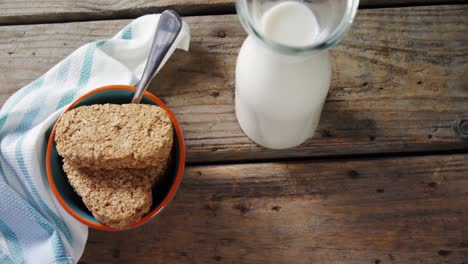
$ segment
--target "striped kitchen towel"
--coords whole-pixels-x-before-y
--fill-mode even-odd
[[[68,104],[81,95],[97,87],[112,84],[129,84],[134,85],[142,74],[152,42],[159,15],[147,15],[134,20],[111,39],[101,40],[82,46],[39,78],[12,95],[0,110],[0,263],[76,263],[82,254],[88,234],[88,229],[65,212],[60,206],[51,193],[46,176],[44,162],[46,139],[45,133]],[[188,50],[190,35],[188,26],[184,23],[183,29],[166,59],[177,49]]]

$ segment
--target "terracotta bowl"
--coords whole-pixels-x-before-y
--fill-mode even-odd
[[[76,219],[89,227],[102,230],[124,230],[134,228],[143,225],[161,213],[164,208],[166,208],[175,195],[182,179],[185,165],[185,148],[183,136],[179,124],[174,115],[160,99],[147,91],[140,103],[157,105],[166,111],[173,124],[174,130],[174,142],[171,161],[165,174],[153,187],[153,204],[149,212],[140,220],[123,229],[116,229],[98,222],[93,216],[83,203],[81,198],[72,188],[62,167],[63,163],[62,157],[57,153],[56,146],[54,139],[55,135],[56,123],[54,124],[49,137],[46,156],[46,167],[48,179],[50,185],[53,193],[63,208]],[[136,87],[125,85],[111,85],[98,88],[76,99],[65,111],[66,112],[74,108],[85,105],[112,103],[113,104],[124,104],[130,102]]]

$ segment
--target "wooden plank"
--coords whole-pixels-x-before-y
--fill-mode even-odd
[[[345,39],[332,50],[334,75],[332,86],[316,136],[301,146],[291,150],[274,151],[255,146],[241,131],[236,120],[233,107],[235,66],[238,50],[245,36],[236,16],[210,16],[185,18],[190,23],[193,38],[190,53],[177,52],[158,76],[150,90],[162,97],[175,112],[182,125],[187,143],[189,162],[210,162],[224,160],[243,160],[337,155],[459,150],[467,149],[468,141],[462,140],[454,130],[454,122],[468,117],[468,28],[468,5],[361,10],[351,31]],[[83,43],[111,36],[129,21],[101,21],[78,23],[0,27],[0,84],[0,105],[14,91],[37,77]]]
[[[170,0],[119,0],[121,1],[109,0],[92,1],[84,0],[17,0],[4,0],[0,2],[0,25],[6,25],[61,22],[82,21],[109,19],[133,18],[144,14],[161,12],[166,9],[173,9],[184,15],[230,14],[235,13],[235,0]],[[360,0],[360,8],[378,7],[447,4],[458,4],[467,3],[467,0]]]
[[[199,167],[189,167],[174,202],[161,216],[141,228],[124,232],[114,233],[90,230],[88,243],[80,263],[268,263],[461,263],[468,259],[468,163],[468,155],[459,155],[365,160],[321,161],[298,163],[276,163]]]
[[[0,25],[61,22],[93,20],[102,19],[131,18],[150,13],[158,13],[166,9],[173,9],[184,15],[210,14],[221,13],[230,13],[234,12],[234,0],[125,0],[118,1],[112,0],[89,1],[85,0],[23,0],[19,1],[15,0],[4,0],[0,2]]]

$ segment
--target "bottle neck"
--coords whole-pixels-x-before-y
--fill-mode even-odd
[[[323,51],[328,49],[342,39],[351,24],[357,9],[358,0],[347,0],[339,1],[334,0],[326,1],[319,1],[313,4],[301,1],[284,1],[236,0],[236,7],[242,24],[249,35],[276,52],[289,56],[312,56]],[[342,5],[338,6],[338,2]]]

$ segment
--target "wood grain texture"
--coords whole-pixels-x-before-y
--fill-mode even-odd
[[[185,18],[191,26],[192,40],[190,53],[177,52],[157,77],[150,90],[166,101],[181,123],[188,146],[188,162],[203,162],[359,154],[465,150],[468,146],[468,141],[461,139],[453,127],[456,121],[468,117],[468,10],[468,5],[453,6],[377,9],[361,10],[351,31],[341,43],[332,49],[334,75],[331,88],[316,135],[303,145],[294,149],[278,151],[268,150],[254,145],[240,130],[235,117],[233,103],[235,82],[234,75],[237,53],[245,36],[236,16],[210,16]],[[14,91],[37,77],[79,46],[87,42],[111,36],[129,22],[120,20],[61,24],[0,27],[0,84],[0,105]]]
[[[166,9],[173,9],[184,15],[229,14],[235,13],[234,0],[122,0],[103,0],[97,1],[79,0],[3,0],[0,3],[0,25],[12,25],[40,23],[83,21],[102,19],[131,18],[150,13],[156,13]],[[468,0],[360,0],[360,8],[373,7],[403,6],[422,5],[447,4],[457,4],[468,3]]]
[[[139,229],[118,233],[113,233],[91,230],[88,243],[80,263],[274,263],[462,263],[468,259],[468,155],[453,156],[434,156],[387,159],[330,161],[320,161],[301,163],[273,163],[242,165],[190,167],[187,171],[177,196],[170,206],[156,219]]]
[[[234,12],[234,0],[127,0],[119,0],[121,1],[109,0],[92,1],[86,0],[36,0],[4,0],[0,2],[0,25],[60,22],[104,19],[129,18],[151,13],[158,13],[166,9],[173,9],[183,15],[188,15],[224,13]]]

